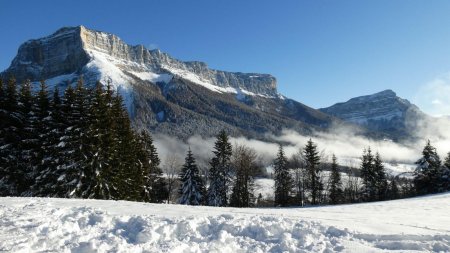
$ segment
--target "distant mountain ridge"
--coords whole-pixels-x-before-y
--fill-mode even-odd
[[[139,128],[146,128],[158,133],[169,134],[184,138],[197,134],[205,136],[215,135],[219,130],[224,129],[234,135],[263,138],[266,133],[278,133],[287,128],[303,133],[310,133],[316,130],[324,130],[340,120],[327,114],[285,97],[278,93],[276,79],[268,74],[231,72],[209,69],[205,63],[195,61],[185,62],[176,59],[158,50],[148,50],[143,45],[130,46],[113,34],[89,29],[83,26],[61,28],[53,34],[43,38],[30,40],[21,45],[10,67],[0,75],[4,78],[14,75],[20,83],[29,78],[33,83],[44,79],[50,87],[57,86],[63,89],[70,84],[74,84],[81,76],[87,85],[92,86],[98,80],[105,84],[109,83],[123,96],[135,126]]]
[[[339,118],[345,121],[363,126],[375,131],[386,133],[395,139],[410,137],[411,133],[415,128],[417,123],[422,120],[427,120],[429,116],[422,112],[418,107],[407,100],[399,97],[393,90],[385,90],[374,94],[357,97],[351,99],[346,102],[338,103],[326,108],[318,109],[323,112]]]

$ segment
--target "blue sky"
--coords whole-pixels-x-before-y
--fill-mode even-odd
[[[399,95],[412,101],[431,114],[450,114],[450,1],[426,0],[382,1],[206,1],[202,0],[190,1],[55,1],[44,0],[35,1],[0,1],[0,29],[2,33],[0,47],[0,70],[8,67],[20,44],[29,39],[51,34],[62,26],[84,25],[89,28],[115,33],[128,43],[156,47],[181,60],[202,60],[213,68],[231,71],[269,73],[277,77],[280,93],[316,108],[322,107],[357,96],[389,89],[396,91]]]

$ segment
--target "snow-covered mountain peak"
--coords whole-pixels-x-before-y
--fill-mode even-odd
[[[419,108],[405,99],[398,97],[394,91],[390,90],[385,90],[374,94],[357,97],[344,102],[335,104],[329,107],[320,109],[320,110],[349,122],[365,126],[372,129],[387,132],[391,132],[392,135],[397,137],[406,136],[412,123],[427,116],[419,110]]]
[[[155,78],[144,78],[143,80],[155,82],[163,80],[168,81],[168,75],[177,77],[202,86],[216,92],[240,93],[241,91],[249,95],[257,95],[267,97],[278,97],[276,80],[272,75],[264,74],[229,72],[210,69],[205,62],[193,61],[186,62],[178,60],[159,50],[149,50],[142,45],[129,45],[117,36],[113,34],[89,29],[83,26],[61,28],[51,35],[38,39],[29,40],[20,47],[17,55],[10,66],[3,75],[13,73],[18,80],[30,79],[37,81],[44,79],[62,79],[57,77],[73,74],[82,74],[87,77],[88,82],[97,78],[103,81],[108,80],[120,87],[129,87],[134,78],[151,77]],[[165,78],[159,78],[162,74]]]
[[[393,91],[394,90],[388,89],[374,94],[371,96],[386,97],[394,97],[398,95]]]

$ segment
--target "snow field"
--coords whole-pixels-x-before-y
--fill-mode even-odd
[[[0,252],[151,252],[345,252],[450,252],[450,193],[433,196],[403,200],[364,204],[309,208],[249,208],[245,209],[153,204],[119,201],[31,198],[0,198]]]

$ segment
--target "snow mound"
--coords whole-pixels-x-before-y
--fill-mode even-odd
[[[35,252],[39,251],[52,252],[359,252],[398,251],[402,252],[425,251],[446,252],[450,251],[450,242],[449,193],[422,198],[366,204],[311,208],[273,208],[249,209],[198,207],[175,205],[164,205],[117,201],[29,198],[0,198],[0,252]],[[396,214],[401,210],[410,210],[403,215]]]

